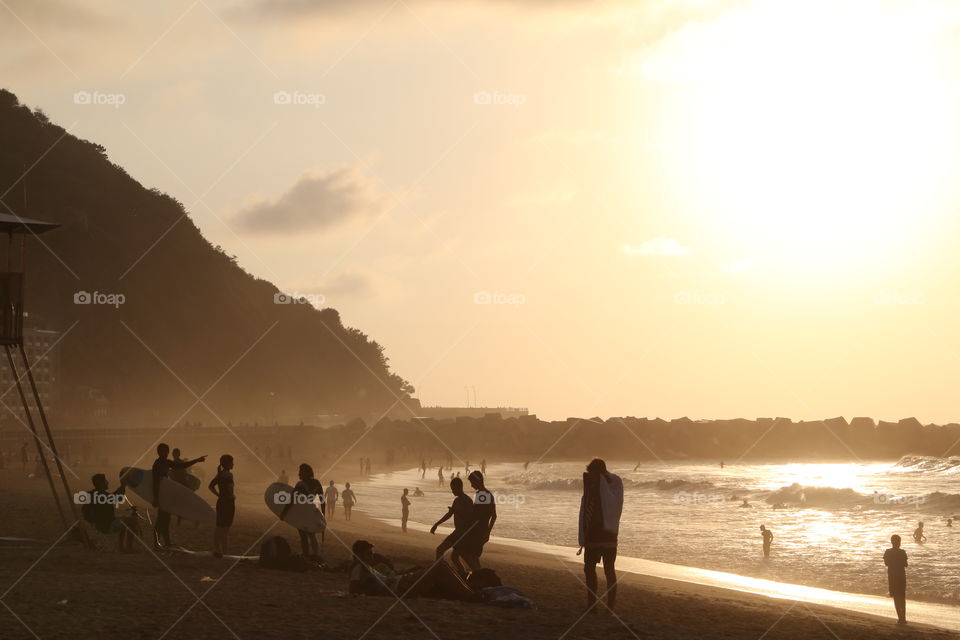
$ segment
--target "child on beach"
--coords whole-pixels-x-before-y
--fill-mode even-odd
[[[227,453],[221,456],[216,476],[210,482],[208,488],[217,496],[216,511],[216,525],[214,535],[213,552],[214,556],[219,558],[226,554],[229,531],[235,515],[235,499],[233,471],[234,462],[233,457]]]

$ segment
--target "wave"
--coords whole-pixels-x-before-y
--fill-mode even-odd
[[[910,472],[942,473],[945,472],[956,472],[960,471],[960,457],[955,456],[947,457],[923,456],[908,455],[901,458],[894,466],[893,471]]]
[[[528,489],[541,490],[575,490],[580,491],[582,487],[582,477],[559,477],[539,471],[525,471],[507,475],[503,479],[504,484],[513,485],[522,485]],[[711,483],[706,481],[688,480],[676,478],[663,478],[655,480],[640,481],[632,478],[621,476],[625,488],[656,489],[662,491],[705,491],[717,488]]]
[[[860,505],[873,499],[848,488],[823,487],[819,486],[806,486],[795,483],[771,492],[765,497],[765,501],[770,504],[782,504],[790,506],[825,507],[836,507]]]

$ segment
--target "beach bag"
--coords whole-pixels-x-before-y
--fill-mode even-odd
[[[289,544],[286,539],[280,536],[273,536],[265,540],[261,545],[259,559],[259,563],[265,567],[281,569],[287,564],[293,554]]]

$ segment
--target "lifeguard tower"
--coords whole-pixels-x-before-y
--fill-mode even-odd
[[[28,235],[35,237],[58,228],[58,224],[7,214],[0,213],[0,232],[7,235],[6,271],[0,273],[0,343],[4,348],[7,363],[19,395],[27,426],[32,433],[41,465],[48,480],[57,509],[65,530],[77,527],[80,540],[89,545],[89,539],[78,515],[74,500],[43,405],[23,341],[25,303],[25,273],[26,239]],[[68,509],[64,509],[53,472],[47,461],[52,457]],[[32,407],[24,387],[24,378],[28,382],[33,402]],[[34,411],[43,428],[43,435],[38,431]]]

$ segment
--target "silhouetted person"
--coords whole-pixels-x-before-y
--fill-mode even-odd
[[[526,470],[527,470],[530,463],[529,461],[526,461],[523,466],[525,471]]]
[[[720,466],[721,470],[724,469],[725,465],[724,461],[722,459],[720,462]]]
[[[898,618],[898,624],[906,624],[905,608],[906,598],[906,569],[908,565],[907,554],[901,547],[901,537],[894,534],[891,538],[891,547],[884,552],[884,562],[887,568],[889,593],[893,599]]]
[[[438,486],[442,487],[444,482],[443,465],[440,465],[438,469]]]
[[[587,590],[587,611],[595,612],[598,593],[597,563],[602,560],[607,588],[607,605],[612,612],[616,603],[617,579],[615,567],[619,526],[624,496],[622,479],[607,470],[605,462],[599,458],[594,458],[587,466],[583,478],[583,493],[580,506],[578,536],[584,557],[584,568]]]
[[[482,458],[480,465],[480,470],[482,474],[486,475],[486,460]]]
[[[407,523],[409,516],[410,501],[408,497],[409,490],[404,487],[401,499],[401,505],[402,509],[401,526],[402,532],[407,533]]]
[[[415,487],[415,489],[413,495],[415,497],[423,497],[424,495],[423,491],[418,487]]]
[[[280,474],[278,478],[278,482],[285,484],[289,484],[289,479],[288,475],[285,470],[286,469],[282,469]]]
[[[926,542],[926,537],[923,530],[924,528],[924,524],[921,520],[918,524],[918,526],[913,533],[913,537],[916,543],[921,544]]]
[[[462,551],[468,543],[467,535],[474,521],[472,516],[473,506],[473,501],[465,494],[462,479],[455,478],[450,481],[451,491],[455,497],[446,514],[439,519],[431,528],[430,533],[434,535],[439,525],[453,517],[454,521],[454,530],[436,547],[436,559],[441,558],[447,550],[452,548],[451,563],[460,575],[466,575],[460,559]]]
[[[225,454],[220,457],[217,473],[207,487],[217,496],[216,509],[216,525],[214,534],[213,555],[219,558],[226,554],[227,550],[229,530],[232,525],[235,514],[235,498],[233,470],[234,464],[233,456]]]
[[[439,561],[426,568],[415,568],[390,578],[372,567],[375,561],[374,546],[366,540],[356,540],[352,546],[353,560],[349,574],[349,593],[354,596],[362,595],[371,596],[391,595],[401,597],[419,597],[424,596],[468,601],[475,596],[474,592],[444,561]]]
[[[354,492],[351,488],[351,484],[347,482],[344,490],[341,495],[341,497],[343,504],[345,519],[349,522],[351,519],[351,514],[353,506],[358,503]]]
[[[290,501],[281,513],[281,520],[283,520],[287,512],[295,504],[314,504],[323,493],[322,483],[315,478],[313,468],[308,464],[304,463],[299,466],[298,473],[300,480],[295,486]],[[319,558],[319,546],[316,533],[303,530],[298,530],[301,545],[302,555],[307,558]],[[305,496],[300,499],[296,496]]]
[[[332,519],[334,515],[336,504],[339,498],[339,491],[335,486],[334,481],[331,479],[325,493],[325,501],[326,515],[328,519]]]
[[[466,538],[466,543],[462,547],[461,556],[473,572],[481,568],[480,559],[485,545],[489,540],[490,535],[497,519],[495,496],[485,487],[483,474],[479,471],[473,471],[468,476],[468,480],[475,492],[472,511],[472,518]]]
[[[953,519],[948,517],[946,525],[948,527],[952,527],[953,525]]]
[[[117,550],[121,552],[131,552],[135,550],[133,544],[134,537],[139,531],[139,525],[136,514],[125,518],[117,518],[116,509],[117,505],[123,501],[126,487],[122,485],[110,493],[108,480],[104,474],[98,473],[91,477],[93,489],[87,492],[81,507],[81,512],[85,520],[90,521],[99,532],[106,534],[118,534],[118,541]]]
[[[762,537],[763,547],[763,552],[764,558],[769,558],[770,550],[772,542],[774,537],[771,531],[766,528],[765,525],[760,525],[760,529]]]
[[[157,447],[158,458],[153,464],[152,468],[153,500],[152,505],[158,509],[154,529],[154,542],[156,547],[161,546],[161,539],[166,547],[171,546],[170,535],[170,513],[160,509],[159,498],[160,487],[162,479],[168,477],[171,469],[179,467],[187,468],[199,462],[205,461],[206,456],[202,456],[196,459],[176,462],[168,458],[170,451],[169,445],[161,442]]]

